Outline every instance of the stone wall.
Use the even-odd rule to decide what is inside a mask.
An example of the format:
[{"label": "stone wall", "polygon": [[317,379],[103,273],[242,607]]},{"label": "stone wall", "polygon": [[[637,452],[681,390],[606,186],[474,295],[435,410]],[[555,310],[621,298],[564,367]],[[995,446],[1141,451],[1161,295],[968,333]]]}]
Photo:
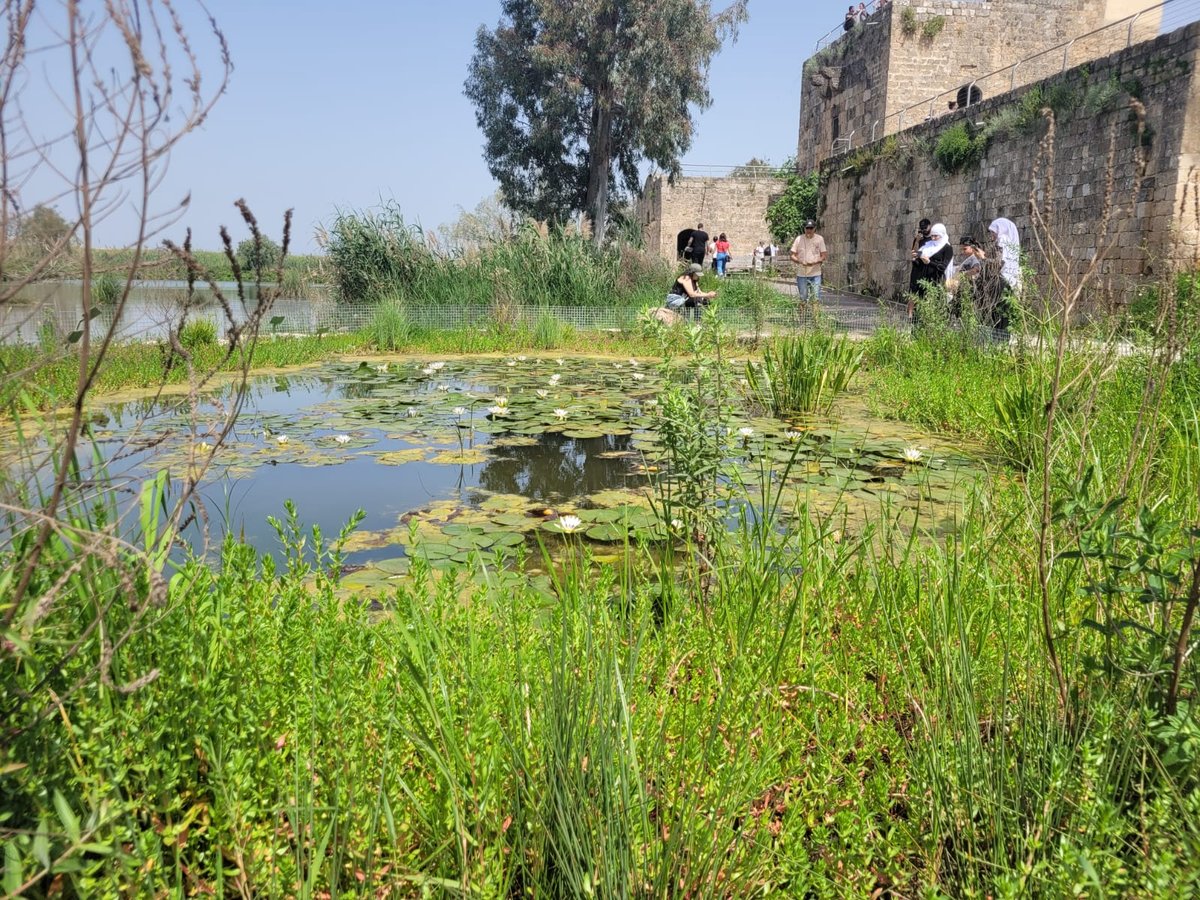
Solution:
[{"label": "stone wall", "polygon": [[[1084,269],[1100,248],[1111,245],[1099,285],[1119,297],[1130,279],[1155,275],[1172,266],[1194,262],[1200,237],[1194,206],[1200,181],[1200,84],[1195,71],[1200,58],[1200,24],[1195,24],[1054,77],[1041,85],[1044,96],[1057,96],[1052,182],[1033,176],[1039,169],[1039,146],[1049,127],[1045,119],[995,135],[980,163],[948,175],[939,169],[933,152],[942,133],[960,123],[985,122],[1019,102],[1027,88],[986,100],[977,107],[944,116],[867,147],[828,160],[821,168],[827,180],[822,199],[821,228],[831,251],[826,273],[830,283],[883,296],[894,296],[907,286],[909,242],[917,220],[925,216],[945,223],[955,243],[967,233],[981,239],[990,220],[1001,215],[1016,221],[1032,268],[1045,277],[1047,265],[1036,244],[1029,209],[1031,195],[1053,210],[1053,232],[1063,243],[1076,271]],[[1129,105],[1131,94],[1145,104],[1147,177],[1137,192],[1134,178],[1139,150],[1135,119]],[[1106,236],[1098,233],[1107,195],[1111,147],[1116,198],[1122,205],[1113,216]]]},{"label": "stone wall", "polygon": [[727,233],[735,255],[740,256],[752,252],[758,241],[769,239],[770,233],[765,222],[765,213],[771,198],[781,192],[782,182],[772,177],[678,178],[672,185],[665,176],[655,175],[648,178],[638,205],[638,213],[647,250],[674,261],[677,235],[703,221],[706,230],[715,237],[720,232]]},{"label": "stone wall", "polygon": [[[970,89],[984,99],[1048,77],[1126,46],[1131,36],[1129,27],[1103,27],[1124,15],[1154,5],[1154,0],[913,0],[909,4],[896,0],[804,64],[797,160],[801,171],[808,171],[840,147],[834,140],[852,135],[854,147],[912,125],[926,117],[946,114],[949,101]],[[1162,11],[1145,13],[1132,29],[1134,42],[1157,36]],[[940,23],[937,34],[925,35],[926,25]],[[1050,51],[1079,34],[1071,45]],[[908,15],[914,27],[904,27]]]}]

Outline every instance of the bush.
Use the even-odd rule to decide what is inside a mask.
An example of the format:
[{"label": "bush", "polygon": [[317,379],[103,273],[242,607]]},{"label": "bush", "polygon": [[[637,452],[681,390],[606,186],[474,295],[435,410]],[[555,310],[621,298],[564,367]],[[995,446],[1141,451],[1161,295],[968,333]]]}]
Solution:
[{"label": "bush", "polygon": [[945,17],[941,15],[935,15],[924,22],[921,29],[922,37],[930,41],[942,32],[945,24]]},{"label": "bush", "polygon": [[407,316],[402,298],[396,295],[392,295],[383,299],[376,308],[367,330],[371,342],[375,349],[384,352],[395,351],[403,348],[411,342],[413,334],[413,326]]},{"label": "bush", "polygon": [[92,298],[93,304],[102,305],[110,305],[118,300],[122,292],[121,285],[115,277],[109,274],[104,274],[92,280]]},{"label": "bush", "polygon": [[261,278],[264,274],[268,275],[272,274],[278,265],[282,251],[278,244],[263,235],[258,242],[251,238],[244,240],[238,244],[236,254],[243,273],[248,277],[254,277]]},{"label": "bush", "polygon": [[958,172],[970,166],[977,165],[986,150],[987,142],[982,134],[977,134],[973,126],[966,122],[960,121],[943,131],[939,138],[934,150],[935,160],[942,171],[948,173]]},{"label": "bush", "polygon": [[179,340],[185,349],[193,351],[201,347],[215,345],[217,341],[217,331],[215,323],[206,319],[196,319],[185,324],[179,334]]},{"label": "bush", "polygon": [[790,243],[795,236],[801,233],[806,220],[816,218],[820,194],[820,172],[814,171],[804,176],[793,174],[787,178],[785,190],[768,208],[765,217],[774,238],[781,243]]},{"label": "bush", "polygon": [[419,237],[420,232],[406,225],[398,206],[393,203],[378,211],[338,213],[329,233],[328,255],[338,296],[341,301],[353,303],[371,301],[403,288],[414,280],[417,270],[430,261],[431,255]]},{"label": "bush", "polygon": [[747,380],[756,399],[778,416],[828,411],[836,397],[847,385],[860,366],[863,358],[863,351],[846,337],[836,338],[828,332],[818,331],[797,336],[778,339],[767,345],[761,366],[752,363],[747,365]]}]

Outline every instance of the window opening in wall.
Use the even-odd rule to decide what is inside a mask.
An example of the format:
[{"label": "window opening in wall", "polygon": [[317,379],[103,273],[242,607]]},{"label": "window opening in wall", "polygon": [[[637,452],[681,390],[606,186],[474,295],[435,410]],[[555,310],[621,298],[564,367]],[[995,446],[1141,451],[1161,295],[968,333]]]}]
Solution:
[{"label": "window opening in wall", "polygon": [[962,86],[957,93],[957,105],[959,109],[970,105],[975,105],[981,102],[983,98],[982,90],[976,85]]},{"label": "window opening in wall", "polygon": [[839,136],[840,130],[840,114],[838,109],[835,106],[832,111],[832,139],[836,140]]}]

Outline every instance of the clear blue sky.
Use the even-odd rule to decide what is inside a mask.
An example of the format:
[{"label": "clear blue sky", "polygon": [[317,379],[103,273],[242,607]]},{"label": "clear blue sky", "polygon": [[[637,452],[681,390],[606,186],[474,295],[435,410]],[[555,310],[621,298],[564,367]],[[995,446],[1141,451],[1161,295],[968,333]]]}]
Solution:
[{"label": "clear blue sky", "polygon": [[[314,228],[330,221],[336,210],[367,207],[394,198],[408,219],[431,229],[457,217],[459,207],[470,209],[495,189],[482,157],[482,139],[462,90],[477,28],[500,20],[497,0],[462,0],[446,3],[345,0],[335,4],[322,0],[210,0],[209,8],[227,36],[235,67],[229,87],[202,130],[186,138],[174,154],[159,195],[165,205],[191,192],[191,208],[172,235],[191,225],[197,247],[218,247],[217,225],[240,225],[231,201],[243,195],[271,234],[277,237],[283,209],[295,207],[297,252],[313,251]],[[714,105],[699,115],[697,138],[684,163],[734,166],[756,155],[778,163],[794,153],[802,66],[818,38],[840,24],[846,4],[840,0],[749,0],[750,16],[736,44],[726,46],[713,62],[710,85]],[[113,217],[101,230],[101,243],[123,243],[122,217]]]}]

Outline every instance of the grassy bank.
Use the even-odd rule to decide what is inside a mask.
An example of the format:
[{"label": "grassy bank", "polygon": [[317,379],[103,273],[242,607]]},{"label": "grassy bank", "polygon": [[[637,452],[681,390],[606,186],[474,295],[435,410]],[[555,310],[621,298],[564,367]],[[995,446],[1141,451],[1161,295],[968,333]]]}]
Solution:
[{"label": "grassy bank", "polygon": [[[1200,668],[1191,656],[1175,671],[1175,649],[1195,647],[1185,617],[1199,569],[1196,499],[1200,490],[1200,379],[1194,353],[1169,366],[1151,357],[1119,359],[1098,351],[1055,359],[884,333],[867,342],[855,389],[883,413],[976,438],[994,458],[994,473],[946,534],[897,539],[888,507],[860,534],[805,507],[778,509],[769,486],[730,531],[713,486],[728,436],[720,420],[734,380],[711,377],[737,349],[708,325],[669,339],[645,335],[673,370],[656,422],[667,456],[653,496],[681,520],[677,541],[627,546],[628,563],[597,565],[581,536],[549,534],[523,565],[554,555],[551,590],[483,555],[448,574],[430,572],[416,551],[412,574],[376,601],[338,592],[339,542],[302,527],[303,503],[276,524],[286,566],[228,538],[218,565],[190,564],[158,588],[129,549],[81,554],[68,529],[37,570],[38,591],[66,590],[66,598],[43,608],[26,601],[6,628],[2,708],[7,890],[285,896],[1006,897],[1186,896],[1200,889]],[[512,350],[503,337],[414,335],[412,348]],[[70,514],[91,532],[112,515],[87,492]],[[141,505],[146,548],[155,547],[153,487]],[[81,633],[90,652],[64,654],[64,637]],[[0,581],[0,611],[12,608],[12,581]],[[20,571],[21,542],[5,570]]]}]

